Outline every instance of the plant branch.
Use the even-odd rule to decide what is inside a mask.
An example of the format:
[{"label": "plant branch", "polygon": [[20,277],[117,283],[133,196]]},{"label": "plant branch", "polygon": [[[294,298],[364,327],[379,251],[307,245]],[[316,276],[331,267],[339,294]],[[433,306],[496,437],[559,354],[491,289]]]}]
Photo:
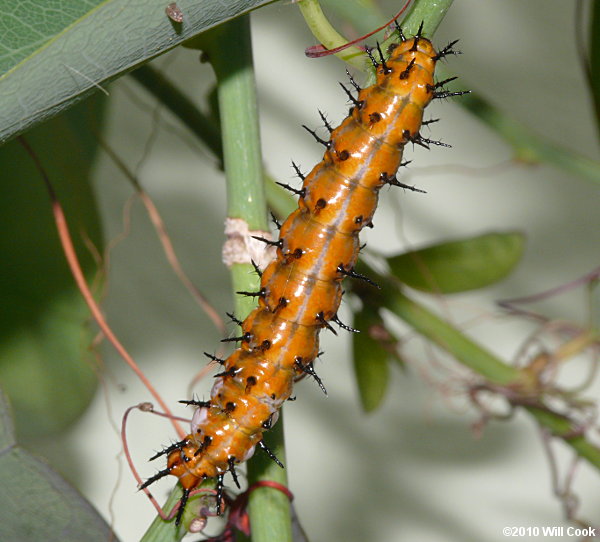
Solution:
[{"label": "plant branch", "polygon": [[[377,273],[361,262],[357,267],[358,272],[369,276],[380,286],[382,290],[368,289],[361,285],[353,289],[360,292],[364,302],[374,306],[382,306],[390,310],[420,334],[450,354],[460,363],[486,379],[489,383],[523,393],[535,386],[530,377],[525,371],[507,364],[428,309],[410,298],[400,291],[399,285],[388,278]],[[542,401],[514,403],[518,406],[522,406],[535,418],[538,423],[574,449],[578,455],[600,470],[600,449],[589,441],[581,427],[565,416],[544,407]]]},{"label": "plant branch", "polygon": [[[219,108],[223,141],[223,152],[228,194],[228,218],[242,218],[251,230],[268,230],[258,119],[255,81],[253,66],[249,16],[244,16],[203,35],[195,45],[205,51],[217,75]],[[250,493],[249,508],[252,537],[253,542],[291,542],[291,521],[289,500],[282,492],[269,487],[261,487]],[[270,460],[265,464],[261,453],[257,455],[247,463],[249,485],[264,480],[271,480],[287,486],[287,474]],[[259,279],[250,264],[232,264],[231,271],[234,291],[256,290]],[[282,421],[274,429],[264,433],[265,444],[284,460]],[[254,302],[247,297],[236,296],[236,315],[243,319],[254,307]]]}]

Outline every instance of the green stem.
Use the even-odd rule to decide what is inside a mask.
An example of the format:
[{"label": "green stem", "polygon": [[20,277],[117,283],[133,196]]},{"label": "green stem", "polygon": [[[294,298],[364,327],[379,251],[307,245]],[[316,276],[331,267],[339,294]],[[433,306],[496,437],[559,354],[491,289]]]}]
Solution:
[{"label": "green stem", "polygon": [[199,110],[191,100],[165,77],[162,73],[156,70],[147,63],[129,74],[150,93],[183,122],[208,148],[216,157],[222,160],[222,152],[221,135],[218,125],[210,118]]},{"label": "green stem", "polygon": [[[206,51],[217,76],[219,107],[221,126],[206,129],[206,117],[193,106],[185,96],[163,78],[157,78],[155,74],[145,70],[136,79],[167,103],[174,102],[168,107],[187,124],[191,122],[192,131],[204,141],[213,140],[209,147],[223,161],[228,192],[227,217],[244,219],[251,230],[268,230],[260,144],[255,81],[252,58],[249,16],[243,16],[205,33],[188,45]],[[270,488],[260,488],[251,494],[249,505],[252,540],[256,542],[291,542],[291,518],[289,501],[283,494]],[[271,465],[265,468],[260,453],[247,463],[249,484],[266,479],[287,485],[286,473],[277,467],[273,475]],[[258,279],[251,264],[234,264],[231,269],[233,291],[250,291],[258,289]],[[179,540],[185,531],[156,518],[144,538],[144,542]],[[285,456],[281,421],[277,427],[265,434],[265,444],[281,458]],[[242,319],[255,307],[250,297],[236,296],[236,315]],[[182,493],[177,486],[167,501],[172,506]],[[183,517],[183,524],[187,526],[193,515],[191,503]],[[215,134],[222,133],[222,147],[214,143]]]},{"label": "green stem", "polygon": [[[403,320],[419,333],[450,354],[460,363],[485,378],[488,382],[500,386],[512,386],[515,390],[526,389],[530,384],[529,377],[522,371],[505,363],[474,341],[469,338],[428,309],[411,299],[400,291],[396,283],[377,273],[361,262],[358,267],[359,272],[368,276],[377,282],[382,288],[376,292],[359,285],[355,290],[360,290],[363,302],[373,306],[384,306]],[[585,436],[575,424],[565,417],[541,406],[521,404],[541,426],[573,448],[579,456],[600,470],[600,449],[588,441]]]},{"label": "green stem", "polygon": [[[346,44],[349,40],[337,32],[329,22],[322,10],[318,0],[299,0],[298,5],[307,25],[317,40],[328,49],[332,49]],[[334,55],[351,65],[364,71],[366,64],[364,52],[358,47],[353,45]]]},{"label": "green stem", "polygon": [[[182,539],[186,533],[186,529],[182,528],[176,528],[173,521],[166,522],[161,518],[158,515],[153,521],[147,531],[139,542],[177,542]],[[168,514],[182,496],[182,492],[181,488],[178,484],[171,493],[163,506],[163,511]]]},{"label": "green stem", "polygon": [[454,0],[415,0],[411,6],[406,16],[402,22],[402,27],[404,32],[407,36],[416,35],[421,24],[423,24],[423,35],[432,38]]},{"label": "green stem", "polygon": [[[255,83],[252,56],[249,17],[245,15],[202,36],[203,50],[207,53],[217,75],[219,108],[223,138],[223,152],[228,194],[228,217],[245,219],[250,230],[268,230],[259,130]],[[291,542],[291,524],[290,505],[287,497],[280,492],[269,488],[259,488],[251,493],[249,501],[250,524],[253,542]],[[261,480],[272,480],[287,486],[286,473],[260,452],[247,464],[249,485]],[[233,264],[231,271],[234,291],[249,291],[258,289],[258,278],[250,264]],[[282,422],[264,435],[265,443],[280,458],[284,457]],[[236,314],[243,319],[254,307],[254,303],[248,298],[236,295]]]},{"label": "green stem", "polygon": [[420,333],[452,355],[464,365],[481,375],[489,381],[502,386],[509,385],[520,378],[520,371],[515,368],[504,363],[491,353],[467,337],[451,325],[405,295],[397,289],[380,299],[386,307]]},{"label": "green stem", "polygon": [[216,74],[218,83],[218,98],[228,199],[227,215],[231,218],[243,218],[251,230],[268,230],[266,203],[263,185],[263,174],[254,73],[250,38],[249,17],[243,16],[202,35],[199,41],[201,48],[206,52]]},{"label": "green stem", "polygon": [[[252,542],[292,542],[290,503],[287,496],[279,490],[267,487],[252,491],[249,497],[249,511],[251,520]],[[280,467],[263,452],[257,449],[257,454],[250,462],[248,468],[248,482],[249,486],[262,481],[274,481],[287,487],[287,478],[286,471]],[[283,464],[287,465],[285,454],[283,428],[283,409],[281,409],[278,422],[269,431],[264,434],[264,441],[267,446]]]},{"label": "green stem", "polygon": [[[515,159],[527,163],[547,163],[593,182],[600,183],[600,162],[592,160],[565,147],[557,145],[538,135],[496,108],[483,98],[475,93],[458,98],[458,102],[464,107],[487,124],[501,137],[514,148]],[[445,74],[441,73],[440,78],[444,78]]]}]

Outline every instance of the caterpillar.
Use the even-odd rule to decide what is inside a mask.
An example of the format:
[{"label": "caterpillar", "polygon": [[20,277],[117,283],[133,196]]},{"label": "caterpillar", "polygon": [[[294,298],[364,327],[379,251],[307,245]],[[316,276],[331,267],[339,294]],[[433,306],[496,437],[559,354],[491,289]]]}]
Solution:
[{"label": "caterpillar", "polygon": [[442,86],[450,80],[435,83],[434,76],[436,61],[454,52],[452,42],[437,53],[429,40],[422,36],[422,26],[414,37],[407,39],[396,23],[400,41],[389,47],[387,60],[378,44],[378,60],[369,49],[368,55],[376,70],[376,83],[362,90],[350,76],[350,82],[358,93],[356,97],[345,85],[341,84],[352,105],[348,115],[335,130],[320,114],[330,134],[329,140],[323,140],[313,131],[304,126],[326,149],[322,160],[306,176],[293,164],[303,183],[300,190],[284,185],[298,195],[298,208],[281,224],[278,241],[261,240],[276,246],[276,257],[262,273],[259,292],[239,292],[258,297],[258,307],[241,323],[240,347],[226,359],[209,356],[223,366],[214,383],[208,401],[183,401],[197,408],[192,418],[190,434],[152,457],[167,456],[167,466],[142,484],[141,489],[168,475],[176,476],[184,491],[175,521],[179,524],[190,492],[206,479],[216,478],[217,514],[221,508],[225,475],[228,471],[237,485],[236,465],[250,459],[257,445],[282,467],[279,461],[263,442],[263,433],[276,423],[280,406],[291,396],[294,382],[299,376],[310,375],[323,387],[313,368],[313,362],[319,353],[319,334],[323,327],[335,332],[331,322],[350,330],[337,316],[342,296],[342,280],[346,277],[370,280],[354,271],[359,252],[359,231],[370,225],[378,202],[378,192],[385,184],[407,187],[394,177],[401,164],[405,145],[410,142],[427,147],[431,144],[445,144],[425,138],[418,132],[424,123],[423,111],[433,98],[443,98],[462,93],[445,91]]}]

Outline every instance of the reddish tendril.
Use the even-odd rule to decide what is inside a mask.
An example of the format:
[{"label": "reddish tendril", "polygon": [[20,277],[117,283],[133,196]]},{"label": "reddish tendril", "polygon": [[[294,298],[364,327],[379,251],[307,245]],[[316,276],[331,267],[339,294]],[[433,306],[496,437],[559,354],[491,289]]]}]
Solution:
[{"label": "reddish tendril", "polygon": [[363,41],[374,34],[382,30],[392,24],[409,6],[412,0],[407,0],[405,4],[399,12],[387,22],[383,25],[369,33],[355,39],[345,44],[332,49],[327,49],[321,44],[316,45],[306,48],[305,55],[310,58],[318,58],[335,54],[342,51],[355,44]]}]

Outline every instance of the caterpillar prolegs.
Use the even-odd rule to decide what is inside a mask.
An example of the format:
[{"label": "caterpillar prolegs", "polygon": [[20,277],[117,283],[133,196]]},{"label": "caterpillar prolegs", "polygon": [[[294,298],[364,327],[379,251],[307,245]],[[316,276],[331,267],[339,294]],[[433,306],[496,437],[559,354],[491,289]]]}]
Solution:
[{"label": "caterpillar prolegs", "polygon": [[376,83],[362,90],[351,78],[357,97],[342,85],[353,105],[348,116],[335,130],[325,122],[331,136],[327,142],[311,132],[326,148],[322,161],[306,176],[299,174],[303,180],[297,208],[281,225],[276,256],[262,274],[257,307],[242,323],[241,345],[226,360],[220,360],[224,370],[217,375],[208,401],[190,401],[196,408],[189,435],[153,457],[167,455],[167,467],[145,482],[142,488],[167,475],[176,475],[184,491],[176,522],[180,521],[186,501],[191,491],[207,478],[216,478],[218,511],[222,497],[224,476],[229,471],[237,484],[236,465],[248,459],[258,445],[277,461],[262,441],[263,435],[277,420],[279,407],[290,397],[295,379],[304,374],[315,374],[312,365],[319,352],[319,333],[324,327],[333,330],[331,322],[341,323],[337,316],[342,294],[342,280],[347,276],[363,278],[354,271],[359,251],[359,232],[371,223],[381,187],[387,184],[401,185],[394,176],[402,162],[403,148],[410,142],[426,146],[433,142],[419,135],[424,109],[432,99],[453,94],[439,89],[443,84],[434,82],[435,65],[440,58],[453,53],[452,43],[438,53],[420,31],[414,38],[406,39],[398,28],[401,41],[389,47],[387,60],[378,46],[379,60],[368,53],[376,69]]}]

